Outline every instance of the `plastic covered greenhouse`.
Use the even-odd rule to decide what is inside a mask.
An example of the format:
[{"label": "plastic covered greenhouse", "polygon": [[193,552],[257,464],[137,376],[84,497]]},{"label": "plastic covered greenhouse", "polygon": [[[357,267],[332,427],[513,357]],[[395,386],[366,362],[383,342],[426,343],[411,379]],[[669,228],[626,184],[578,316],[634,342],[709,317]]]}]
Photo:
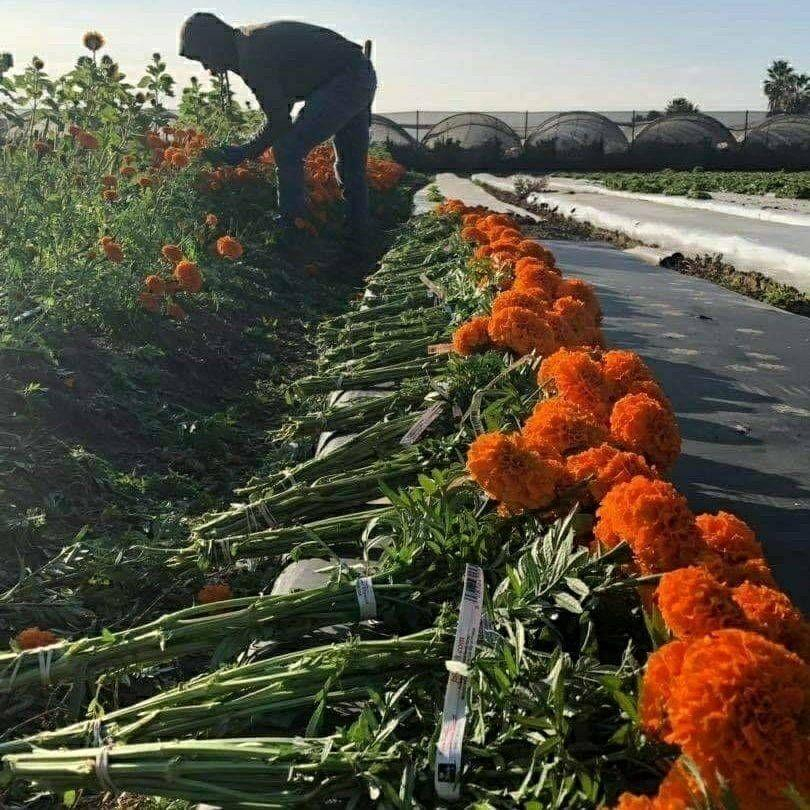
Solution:
[{"label": "plastic covered greenhouse", "polygon": [[371,119],[370,138],[370,144],[384,147],[394,159],[406,165],[417,166],[424,162],[423,157],[423,149],[420,143],[401,126],[392,120],[384,116],[374,114]]},{"label": "plastic covered greenhouse", "polygon": [[810,116],[783,114],[768,118],[749,132],[744,142],[744,151],[746,159],[767,166],[781,166],[795,168],[805,168],[810,166]]},{"label": "plastic covered greenhouse", "polygon": [[634,161],[656,165],[675,166],[715,165],[726,163],[738,144],[729,129],[712,117],[698,113],[689,113],[664,116],[654,120],[638,132],[633,142]]},{"label": "plastic covered greenhouse", "polygon": [[595,112],[572,111],[557,114],[535,128],[526,140],[524,160],[527,164],[562,163],[597,165],[608,162],[616,156],[624,155],[629,150],[629,142],[619,125],[605,116]]},{"label": "plastic covered greenhouse", "polygon": [[455,168],[466,170],[497,167],[501,164],[507,164],[515,159],[521,152],[521,140],[514,130],[501,120],[493,116],[480,113],[460,113],[441,120],[430,129],[421,141],[437,163],[447,168]]}]

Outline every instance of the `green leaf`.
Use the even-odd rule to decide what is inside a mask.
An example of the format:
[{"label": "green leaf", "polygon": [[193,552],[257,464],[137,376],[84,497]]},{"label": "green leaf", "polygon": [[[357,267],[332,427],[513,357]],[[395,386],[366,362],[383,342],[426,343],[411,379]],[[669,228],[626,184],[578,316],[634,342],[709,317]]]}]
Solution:
[{"label": "green leaf", "polygon": [[568,612],[576,614],[581,614],[583,610],[579,602],[570,594],[566,592],[560,592],[554,596],[555,604]]}]

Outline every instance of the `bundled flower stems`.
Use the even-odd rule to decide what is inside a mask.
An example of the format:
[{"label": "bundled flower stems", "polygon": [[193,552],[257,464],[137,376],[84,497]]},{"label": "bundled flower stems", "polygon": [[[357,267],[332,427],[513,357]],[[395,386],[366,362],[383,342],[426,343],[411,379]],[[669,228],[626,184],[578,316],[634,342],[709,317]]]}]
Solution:
[{"label": "bundled flower stems", "polygon": [[133,705],[111,712],[98,720],[82,721],[55,731],[42,732],[24,739],[0,744],[1,754],[35,749],[84,746],[93,741],[136,742],[171,739],[188,735],[232,732],[255,725],[279,728],[287,727],[293,717],[363,700],[371,690],[381,690],[393,679],[404,679],[440,667],[446,651],[446,640],[441,631],[433,628],[409,636],[378,641],[350,641],[303,650],[205,674]]},{"label": "bundled flower stems", "polygon": [[[550,251],[524,233],[513,216],[449,201],[406,225],[353,309],[322,324],[317,339],[323,355],[317,372],[293,384],[290,395],[307,404],[278,434],[286,442],[324,432],[355,435],[331,453],[254,478],[236,494],[248,500],[200,520],[187,547],[175,552],[174,565],[223,565],[291,556],[361,554],[388,612],[374,630],[391,635],[400,607],[426,629],[409,636],[342,642],[215,670],[103,716],[0,744],[6,781],[27,780],[40,790],[103,789],[218,803],[228,807],[303,807],[381,802],[396,806],[437,806],[435,745],[443,727],[442,700],[448,676],[461,678],[469,715],[455,785],[465,805],[670,810],[736,806],[743,810],[787,810],[807,803],[809,780],[810,637],[806,620],[777,585],[752,528],[729,513],[696,515],[666,477],[680,452],[680,434],[673,408],[647,364],[634,352],[605,346],[598,298],[588,283],[567,276]],[[291,597],[252,597],[192,608],[114,635],[49,646],[4,659],[6,689],[40,684],[42,656],[50,654],[50,679],[72,679],[80,667],[96,673],[213,649],[224,637],[242,633],[294,638],[324,625],[359,619],[353,583],[339,582]],[[453,577],[466,562],[483,565],[489,588],[488,622],[471,663],[450,662],[450,633],[445,631],[461,597]],[[375,716],[385,690],[394,689],[405,706],[394,721]],[[443,412],[430,435],[402,443],[416,420]],[[384,552],[375,543],[374,526],[386,540]],[[452,340],[452,354],[430,346]],[[347,404],[332,393],[356,392]]]}]

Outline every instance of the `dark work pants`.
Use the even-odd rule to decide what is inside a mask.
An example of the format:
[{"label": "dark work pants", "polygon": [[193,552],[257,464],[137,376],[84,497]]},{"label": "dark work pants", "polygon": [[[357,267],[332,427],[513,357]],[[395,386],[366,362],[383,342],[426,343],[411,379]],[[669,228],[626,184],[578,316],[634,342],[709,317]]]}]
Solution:
[{"label": "dark work pants", "polygon": [[365,238],[368,224],[369,204],[366,165],[369,145],[370,110],[377,86],[376,74],[370,61],[362,57],[357,64],[345,70],[312,93],[289,130],[274,146],[279,185],[279,210],[289,220],[307,216],[304,170],[304,159],[313,148],[332,137],[336,154],[335,172],[345,197],[348,209],[348,224],[351,235],[357,238]]}]

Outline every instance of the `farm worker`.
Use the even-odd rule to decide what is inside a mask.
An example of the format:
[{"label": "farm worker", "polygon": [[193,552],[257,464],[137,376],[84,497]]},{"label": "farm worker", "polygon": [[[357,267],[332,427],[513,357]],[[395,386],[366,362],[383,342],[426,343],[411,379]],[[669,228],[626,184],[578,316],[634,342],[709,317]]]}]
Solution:
[{"label": "farm worker", "polygon": [[[249,143],[219,150],[218,158],[232,165],[260,156],[268,147],[273,147],[279,179],[279,207],[283,226],[307,216],[303,161],[312,148],[333,137],[336,156],[335,172],[348,206],[348,244],[361,249],[367,239],[369,206],[366,165],[369,142],[370,110],[377,84],[375,70],[360,46],[328,29],[300,22],[280,21],[235,29],[211,13],[195,13],[183,25],[180,37],[180,55],[201,62],[204,68],[214,73],[235,72],[244,80],[256,97],[268,121]],[[291,121],[291,107],[297,100],[306,102],[295,120]]]}]

